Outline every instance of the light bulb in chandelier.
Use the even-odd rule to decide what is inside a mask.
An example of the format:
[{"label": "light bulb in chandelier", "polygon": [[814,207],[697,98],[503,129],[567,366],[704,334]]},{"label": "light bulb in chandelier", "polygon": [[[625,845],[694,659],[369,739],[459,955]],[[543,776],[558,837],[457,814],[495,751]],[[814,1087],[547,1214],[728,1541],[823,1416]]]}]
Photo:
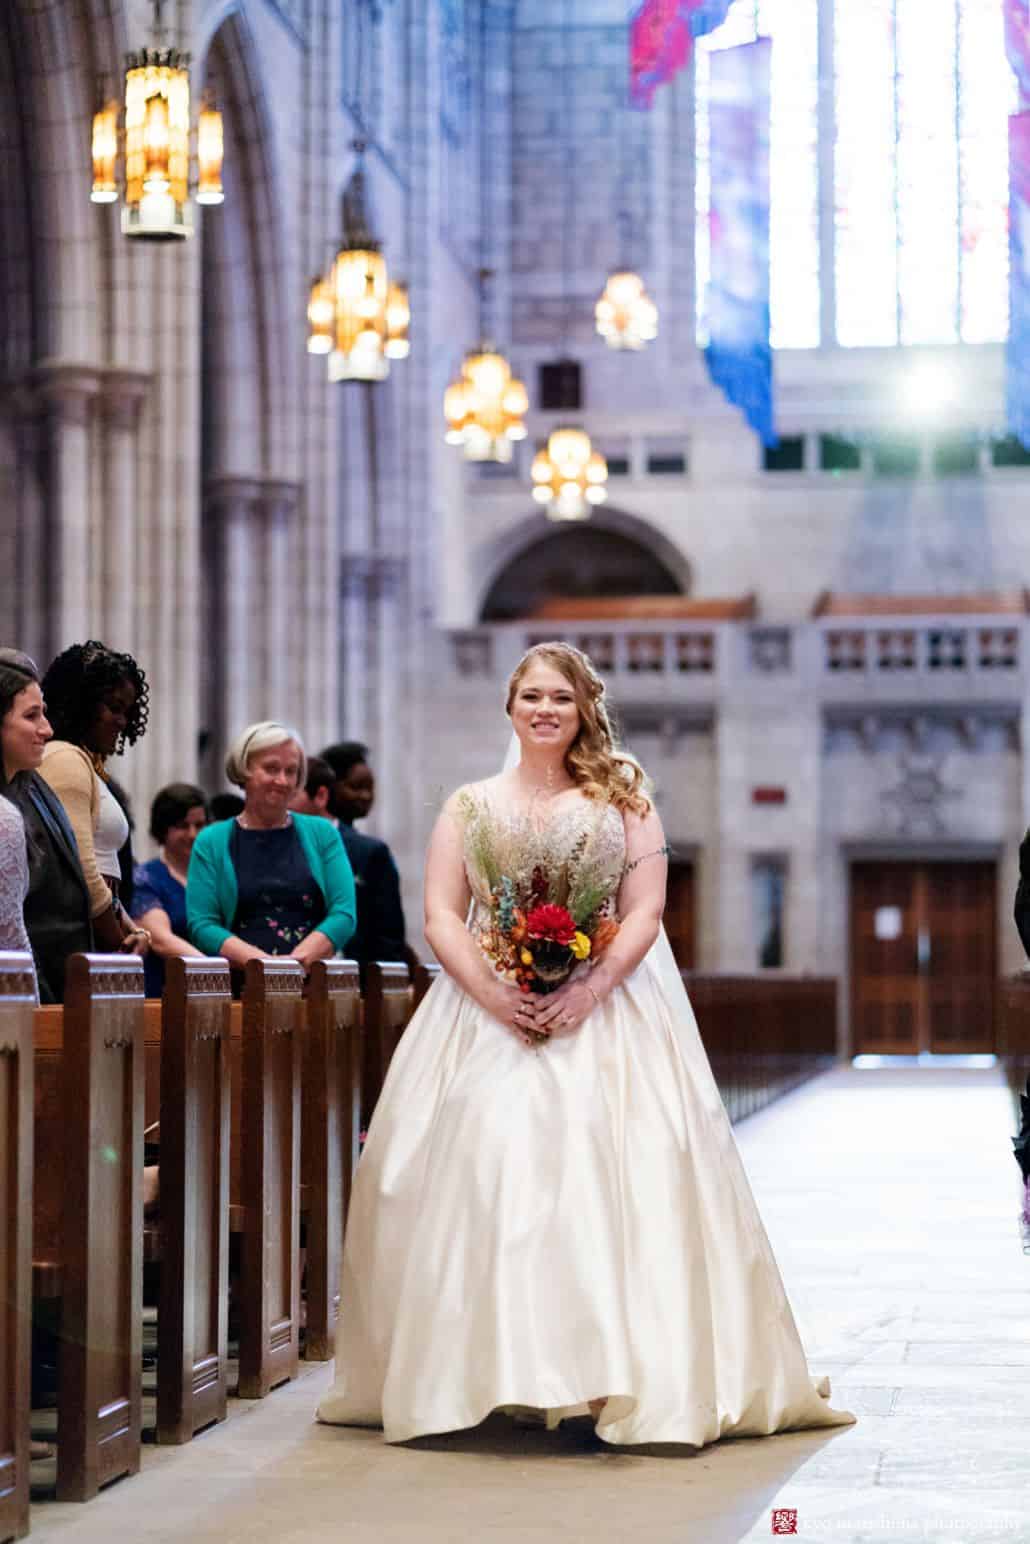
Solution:
[{"label": "light bulb in chandelier", "polygon": [[642,277],[630,270],[619,270],[609,275],[604,291],[595,306],[595,318],[597,331],[611,348],[640,350],[657,336],[658,322],[657,307],[647,294]]},{"label": "light bulb in chandelier", "polygon": [[508,360],[490,344],[484,343],[465,356],[459,376],[447,389],[444,396],[444,414],[447,425],[445,439],[447,443],[461,446],[466,459],[476,461],[511,462],[513,443],[526,437],[524,418],[529,406],[528,395],[522,381],[513,376]]},{"label": "light bulb in chandelier", "polygon": [[577,426],[561,426],[552,431],[546,446],[538,450],[531,466],[532,499],[546,508],[550,518],[557,520],[580,520],[588,518],[591,507],[603,503],[607,497],[607,464],[603,456],[593,448],[588,433]]}]

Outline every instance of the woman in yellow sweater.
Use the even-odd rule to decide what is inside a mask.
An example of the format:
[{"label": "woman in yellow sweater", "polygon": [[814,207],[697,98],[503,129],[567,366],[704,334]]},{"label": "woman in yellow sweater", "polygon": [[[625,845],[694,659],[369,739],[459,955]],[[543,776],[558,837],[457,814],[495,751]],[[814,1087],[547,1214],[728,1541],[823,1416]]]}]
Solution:
[{"label": "woman in yellow sweater", "polygon": [[51,663],[41,684],[54,737],[45,750],[40,772],[63,803],[74,831],[89,892],[92,926],[99,949],[144,954],[150,943],[148,931],[130,920],[117,897],[120,872],[117,853],[129,835],[125,814],[107,785],[106,760],[135,743],[145,731],[148,714],[148,689],[145,675],[132,657],[92,640],[66,649]]}]

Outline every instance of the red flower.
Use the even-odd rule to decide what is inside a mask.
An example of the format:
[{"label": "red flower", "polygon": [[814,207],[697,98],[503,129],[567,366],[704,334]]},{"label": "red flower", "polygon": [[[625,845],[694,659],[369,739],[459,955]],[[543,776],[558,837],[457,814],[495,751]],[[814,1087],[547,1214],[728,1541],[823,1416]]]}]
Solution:
[{"label": "red flower", "polygon": [[552,904],[545,904],[532,909],[526,919],[526,929],[531,938],[551,941],[567,947],[571,944],[576,932],[576,926],[570,913],[563,907]]}]

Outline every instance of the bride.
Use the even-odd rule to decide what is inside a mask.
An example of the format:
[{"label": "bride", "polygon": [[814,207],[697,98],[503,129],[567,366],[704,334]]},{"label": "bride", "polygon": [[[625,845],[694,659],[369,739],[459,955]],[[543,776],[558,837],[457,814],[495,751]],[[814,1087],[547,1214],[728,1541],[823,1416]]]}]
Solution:
[{"label": "bride", "polygon": [[531,648],[510,678],[507,708],[521,753],[517,767],[452,795],[432,834],[426,869],[426,937],[445,970],[407,1029],[390,1066],[353,1186],[344,1255],[335,1383],[318,1408],[324,1423],[382,1425],[390,1442],[475,1426],[496,1408],[533,1408],[549,1420],[590,1412],[605,1442],[706,1444],[718,1438],[849,1423],[810,1379],[800,1339],[661,923],[667,867],[665,839],[639,764],[615,746],[602,683],[586,656],[563,643]]}]

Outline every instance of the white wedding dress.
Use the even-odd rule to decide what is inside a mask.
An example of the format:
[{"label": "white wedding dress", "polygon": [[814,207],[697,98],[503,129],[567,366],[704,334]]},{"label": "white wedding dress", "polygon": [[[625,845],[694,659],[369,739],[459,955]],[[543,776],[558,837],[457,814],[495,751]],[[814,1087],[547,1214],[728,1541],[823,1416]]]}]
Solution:
[{"label": "white wedding dress", "polygon": [[[530,1049],[444,975],[435,983],[399,1043],[374,1116],[353,1188],[344,1255],[335,1383],[318,1408],[322,1422],[382,1426],[388,1442],[475,1426],[498,1407],[531,1407],[557,1418],[588,1413],[586,1401],[607,1397],[596,1428],[607,1442],[707,1444],[718,1438],[850,1423],[853,1416],[833,1409],[810,1377],[793,1317],[664,931],[643,962],[574,1033]],[[626,862],[623,820],[612,807],[578,800],[541,828],[526,821],[517,841],[525,868],[600,863],[614,897]],[[483,863],[483,833],[507,818],[478,797],[483,820],[467,819],[464,856],[473,895],[471,929],[485,925],[491,895]]]}]

